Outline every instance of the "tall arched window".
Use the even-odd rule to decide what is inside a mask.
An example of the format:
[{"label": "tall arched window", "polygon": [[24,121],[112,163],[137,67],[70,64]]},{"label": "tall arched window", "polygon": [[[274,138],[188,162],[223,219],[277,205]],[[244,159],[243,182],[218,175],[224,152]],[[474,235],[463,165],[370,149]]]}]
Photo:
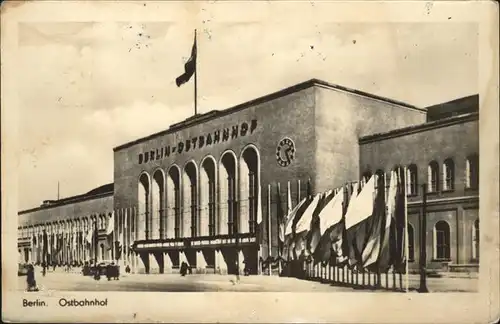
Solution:
[{"label": "tall arched window", "polygon": [[450,227],[446,221],[438,221],[435,226],[434,231],[435,240],[434,241],[435,251],[434,255],[435,259],[442,259],[446,260],[450,259]]},{"label": "tall arched window", "polygon": [[429,163],[428,168],[428,191],[431,192],[437,192],[439,188],[439,166],[437,162],[433,161]]},{"label": "tall arched window", "polygon": [[474,221],[473,226],[473,234],[472,232],[473,243],[472,256],[474,260],[479,260],[480,250],[480,244],[479,246],[480,241],[479,219],[478,219]]},{"label": "tall arched window", "polygon": [[247,146],[241,154],[240,163],[240,200],[239,198],[240,206],[240,216],[239,225],[241,233],[255,233],[255,223],[257,216],[257,197],[259,188],[260,178],[259,155],[255,147],[251,146]]},{"label": "tall arched window", "polygon": [[473,154],[473,155],[468,156],[466,162],[466,188],[477,189],[479,184],[479,159],[477,154]]},{"label": "tall arched window", "polygon": [[236,217],[237,213],[236,206],[236,157],[233,152],[227,151],[222,155],[219,166],[220,205],[220,217],[219,222],[220,234],[227,234],[232,235],[235,231],[237,225],[237,221]]},{"label": "tall arched window", "polygon": [[454,181],[455,170],[454,161],[450,158],[449,158],[444,161],[443,166],[443,190],[452,190],[454,189],[454,185],[455,179]]},{"label": "tall arched window", "polygon": [[200,181],[200,236],[212,236],[216,234],[216,163],[214,158],[210,156],[204,159],[201,164]]},{"label": "tall arched window", "polygon": [[197,173],[197,167],[193,161],[187,163],[184,169],[183,182],[183,192],[184,196],[183,215],[183,237],[193,237],[197,236],[198,230],[197,224],[198,220],[197,215],[198,204]]},{"label": "tall arched window", "polygon": [[407,185],[407,195],[417,195],[418,191],[418,172],[416,164],[412,164],[408,166],[407,171],[406,179]]},{"label": "tall arched window", "polygon": [[408,235],[408,261],[414,261],[414,231],[413,226],[409,223],[407,224],[408,228],[407,227]]},{"label": "tall arched window", "polygon": [[140,177],[138,187],[138,212],[139,216],[138,221],[138,240],[149,239],[148,225],[150,212],[150,179],[147,173],[143,173]]},{"label": "tall arched window", "polygon": [[172,238],[170,237],[181,238],[181,213],[180,208],[181,204],[180,197],[180,171],[177,166],[173,166],[168,170],[167,183],[167,201],[168,205],[167,222],[167,237]]},{"label": "tall arched window", "polygon": [[153,175],[152,198],[152,213],[151,222],[149,222],[150,226],[148,230],[151,234],[151,239],[158,239],[163,238],[164,220],[164,175],[161,170],[157,170]]}]

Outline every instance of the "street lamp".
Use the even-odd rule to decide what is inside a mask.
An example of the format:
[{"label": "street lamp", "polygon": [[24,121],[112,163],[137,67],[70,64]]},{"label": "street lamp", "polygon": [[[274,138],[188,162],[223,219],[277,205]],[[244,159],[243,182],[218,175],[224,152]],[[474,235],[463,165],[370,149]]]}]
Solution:
[{"label": "street lamp", "polygon": [[240,269],[239,254],[239,216],[237,212],[239,210],[237,207],[238,203],[237,200],[234,204],[233,210],[233,214],[235,218],[233,221],[235,237],[236,257],[236,279],[238,283],[240,281],[240,277],[239,273]]},{"label": "street lamp", "polygon": [[426,261],[427,257],[426,252],[426,244],[427,222],[427,210],[426,212],[427,206],[427,184],[422,184],[422,198],[423,196],[422,203],[421,217],[420,228],[420,283],[419,292],[428,293],[428,289],[426,285]]}]

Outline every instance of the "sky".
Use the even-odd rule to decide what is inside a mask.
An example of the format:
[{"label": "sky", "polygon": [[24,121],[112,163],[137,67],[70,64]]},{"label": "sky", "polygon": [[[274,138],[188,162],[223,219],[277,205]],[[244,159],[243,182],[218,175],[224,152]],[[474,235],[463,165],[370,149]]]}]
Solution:
[{"label": "sky", "polygon": [[309,79],[316,78],[423,107],[478,93],[477,66],[478,57],[476,25],[463,23],[303,23],[299,21],[249,22],[218,22],[207,14],[197,22],[153,21],[65,22],[26,22],[19,24],[16,75],[18,83],[19,111],[19,210],[36,207],[44,200],[57,198],[57,185],[59,181],[61,198],[83,193],[113,180],[113,147],[167,128],[171,124],[193,115],[193,80],[178,88],[174,79],[183,72],[183,64],[190,54],[195,25],[203,27],[198,29],[198,110],[202,113],[215,109],[221,110]]}]

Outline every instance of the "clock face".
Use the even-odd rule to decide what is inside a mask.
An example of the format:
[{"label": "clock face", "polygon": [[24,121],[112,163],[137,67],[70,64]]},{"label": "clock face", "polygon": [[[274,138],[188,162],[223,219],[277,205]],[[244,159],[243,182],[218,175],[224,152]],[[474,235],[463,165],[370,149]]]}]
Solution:
[{"label": "clock face", "polygon": [[293,142],[290,138],[286,137],[281,140],[280,141],[277,146],[276,153],[277,163],[281,166],[285,167],[291,164],[295,157],[295,153],[296,151],[294,142]]}]

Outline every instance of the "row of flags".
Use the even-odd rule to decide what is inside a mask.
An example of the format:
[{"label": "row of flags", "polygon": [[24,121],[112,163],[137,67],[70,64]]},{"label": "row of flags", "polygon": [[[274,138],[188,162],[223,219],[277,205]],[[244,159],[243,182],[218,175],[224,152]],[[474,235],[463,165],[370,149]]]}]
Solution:
[{"label": "row of flags", "polygon": [[290,261],[312,259],[314,263],[327,263],[384,272],[392,267],[399,271],[403,271],[406,261],[405,247],[407,220],[406,209],[405,176],[403,172],[393,171],[390,175],[390,182],[386,192],[385,180],[375,175],[366,180],[347,184],[342,187],[313,195],[310,192],[292,209],[290,184],[288,182],[287,199],[288,211],[281,209],[281,193],[278,185],[278,230],[280,258]]},{"label": "row of flags", "polygon": [[[93,225],[82,231],[72,228],[70,231],[64,232],[51,233],[44,230],[41,236],[35,235],[32,236],[32,246],[39,249],[44,260],[50,255],[54,257],[60,253],[65,248],[69,248],[71,251],[76,252],[78,245],[83,243],[86,247],[90,246],[97,250],[98,240],[98,234],[97,223],[94,221]],[[126,208],[113,211],[110,216],[105,229],[106,238],[108,241],[108,250],[115,249],[114,258],[119,259],[124,246],[126,232],[122,230],[115,234],[115,218],[119,218],[118,222],[123,225],[124,230],[129,227],[134,228],[133,219],[135,208]]]}]

